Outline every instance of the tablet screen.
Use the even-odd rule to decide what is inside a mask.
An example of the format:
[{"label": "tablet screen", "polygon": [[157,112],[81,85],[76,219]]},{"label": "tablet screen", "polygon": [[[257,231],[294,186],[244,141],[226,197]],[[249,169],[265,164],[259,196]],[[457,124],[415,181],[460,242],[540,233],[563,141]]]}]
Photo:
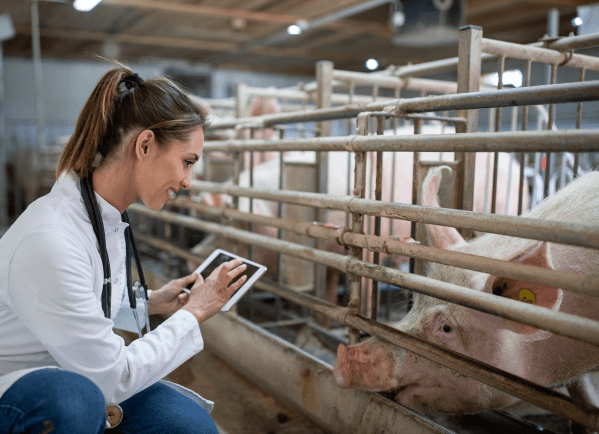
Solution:
[{"label": "tablet screen", "polygon": [[[220,265],[237,258],[235,258],[227,255],[223,253],[219,253],[206,267],[203,271],[200,272],[201,276],[205,279]],[[246,274],[247,278],[246,282],[250,280],[251,276],[258,271],[258,267],[249,263],[244,261],[243,263],[247,266],[246,270],[232,280],[229,286],[238,280]]]},{"label": "tablet screen", "polygon": [[[207,264],[205,268],[200,272],[200,274],[204,280],[220,265],[227,262],[237,258],[221,253],[219,253],[211,262]],[[258,267],[245,261],[242,263],[245,264],[247,268],[242,273],[232,280],[229,286],[238,280],[245,275],[247,276],[246,282],[250,280],[250,279],[259,269]],[[191,282],[186,288],[190,290],[195,282]]]}]

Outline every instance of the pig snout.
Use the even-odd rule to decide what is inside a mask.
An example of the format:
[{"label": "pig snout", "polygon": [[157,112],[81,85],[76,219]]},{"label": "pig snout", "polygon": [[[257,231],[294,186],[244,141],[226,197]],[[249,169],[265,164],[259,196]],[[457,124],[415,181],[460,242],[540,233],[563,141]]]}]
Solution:
[{"label": "pig snout", "polygon": [[341,343],[338,348],[338,356],[337,361],[334,367],[333,374],[337,383],[340,388],[358,388],[370,391],[384,391],[397,387],[398,382],[393,374],[396,370],[395,357],[391,350],[386,348],[379,344],[371,344],[369,341],[359,345],[347,347]]}]

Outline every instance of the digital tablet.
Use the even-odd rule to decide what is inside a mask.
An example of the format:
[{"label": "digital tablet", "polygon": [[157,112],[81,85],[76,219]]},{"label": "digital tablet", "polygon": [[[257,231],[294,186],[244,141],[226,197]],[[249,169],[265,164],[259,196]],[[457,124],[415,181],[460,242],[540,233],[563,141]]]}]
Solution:
[{"label": "digital tablet", "polygon": [[[235,259],[241,259],[247,267],[246,270],[236,277],[230,284],[234,283],[243,276],[247,275],[247,280],[232,296],[227,303],[223,306],[222,311],[228,311],[251,287],[268,268],[262,265],[221,249],[216,249],[194,272],[198,273],[205,279],[220,265]],[[191,288],[195,282],[188,285],[183,291],[190,293]]]}]

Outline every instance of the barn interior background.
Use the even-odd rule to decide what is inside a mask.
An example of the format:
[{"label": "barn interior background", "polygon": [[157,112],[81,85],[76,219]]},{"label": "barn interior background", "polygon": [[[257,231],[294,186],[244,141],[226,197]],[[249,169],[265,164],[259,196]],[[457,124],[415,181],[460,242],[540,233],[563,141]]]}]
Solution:
[{"label": "barn interior background", "polygon": [[[136,204],[131,209],[148,273],[154,285],[188,272],[188,267],[221,245],[269,265],[270,275],[260,281],[231,314],[221,314],[202,327],[208,349],[172,374],[173,379],[217,401],[214,416],[222,432],[478,432],[570,432],[569,419],[588,428],[598,429],[597,408],[571,399],[563,386],[558,394],[520,379],[495,374],[490,368],[388,330],[410,310],[413,290],[519,321],[526,314],[497,300],[456,299],[450,289],[424,278],[427,260],[519,279],[526,273],[496,260],[478,260],[431,251],[423,224],[449,219],[466,236],[491,232],[599,249],[598,228],[518,222],[517,216],[599,164],[599,5],[592,1],[540,0],[397,0],[211,1],[102,0],[88,11],[80,0],[2,0],[0,7],[0,225],[4,231],[27,205],[51,188],[58,156],[89,93],[108,66],[93,59],[94,54],[125,61],[142,77],[167,75],[180,81],[209,108],[213,120],[193,190],[176,198],[159,214]],[[531,403],[528,407],[430,419],[394,401],[392,394],[338,388],[331,371],[339,344],[354,344],[371,335],[421,355]],[[533,309],[532,325],[597,346],[599,322],[578,322],[559,313],[547,319]],[[421,184],[428,170],[444,164],[455,170],[440,201],[447,214],[423,209],[412,215],[409,204],[422,205]],[[561,276],[562,287],[577,293],[598,296],[597,276]],[[545,275],[537,270],[526,281],[552,282],[560,273]],[[205,199],[223,194],[228,206],[215,206]],[[479,91],[485,95],[470,98],[467,93]]]}]

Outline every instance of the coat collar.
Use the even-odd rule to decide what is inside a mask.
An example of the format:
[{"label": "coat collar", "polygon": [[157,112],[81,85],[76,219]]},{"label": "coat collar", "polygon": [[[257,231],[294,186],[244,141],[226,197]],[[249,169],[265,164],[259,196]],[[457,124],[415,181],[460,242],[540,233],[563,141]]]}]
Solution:
[{"label": "coat collar", "polygon": [[[80,205],[80,209],[85,213],[85,220],[89,222],[90,220],[81,195],[81,190],[78,176],[73,171],[61,174],[57,181],[53,187],[52,192],[57,191],[61,191],[67,196]],[[123,225],[128,226],[128,224],[122,222],[120,212],[97,193],[94,191],[101,214],[105,229]]]}]

